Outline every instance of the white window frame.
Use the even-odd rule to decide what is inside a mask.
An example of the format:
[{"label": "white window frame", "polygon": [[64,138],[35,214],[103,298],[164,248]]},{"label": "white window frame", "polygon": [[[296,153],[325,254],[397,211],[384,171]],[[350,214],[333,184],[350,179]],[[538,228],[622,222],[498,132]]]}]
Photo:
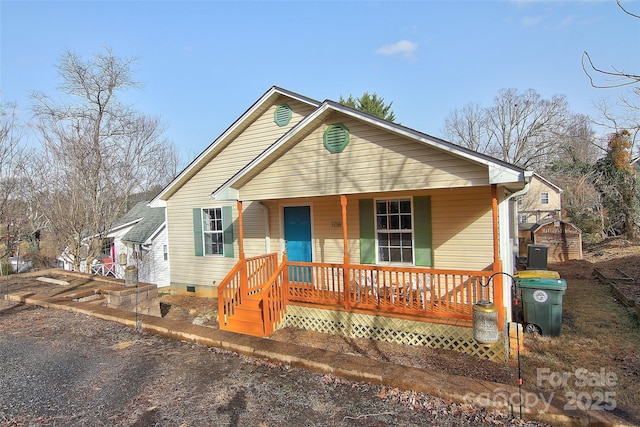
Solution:
[{"label": "white window frame", "polygon": [[[376,249],[376,256],[377,264],[415,265],[415,257],[414,214],[413,200],[410,198],[382,198],[374,200],[375,229]],[[386,239],[386,244],[381,244],[381,234],[392,235],[400,235],[398,239],[392,245],[392,239]],[[410,256],[405,257],[404,250],[409,249],[409,246],[403,244],[403,235],[409,235],[410,239]],[[378,204],[385,202],[387,213],[378,213]],[[390,203],[398,202],[398,212],[389,212]],[[395,216],[398,216],[398,228],[388,228]],[[410,211],[408,213],[402,212],[401,207],[403,202],[408,202]],[[407,223],[402,221],[402,216],[409,217],[409,228],[406,228]],[[399,259],[392,259],[394,251],[398,251]],[[380,228],[379,226],[385,223],[387,224],[387,228]],[[384,256],[386,251],[386,260]]]},{"label": "white window frame", "polygon": [[[221,207],[216,207],[212,208],[202,208],[202,228],[203,250],[203,256],[224,256],[224,227]],[[210,212],[215,213],[214,218],[211,217]],[[208,242],[207,236],[210,236],[210,241]],[[218,230],[217,224],[219,224],[219,228]]]},{"label": "white window frame", "polygon": [[540,201],[541,204],[549,204],[549,193],[547,192],[541,192]]}]

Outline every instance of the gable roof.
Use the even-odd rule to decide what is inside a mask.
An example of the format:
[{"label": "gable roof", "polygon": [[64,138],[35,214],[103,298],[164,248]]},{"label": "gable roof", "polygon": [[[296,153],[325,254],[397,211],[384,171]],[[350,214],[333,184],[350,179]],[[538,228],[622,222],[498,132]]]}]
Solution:
[{"label": "gable roof", "polygon": [[320,102],[304,96],[276,86],[272,86],[231,125],[219,136],[199,155],[168,184],[150,203],[151,206],[156,207],[163,206],[163,201],[165,201],[201,169],[221,150],[237,135],[243,130],[252,119],[260,115],[276,101],[283,97],[296,100],[316,108],[321,104]]},{"label": "gable roof", "polygon": [[212,197],[222,200],[237,199],[238,196],[233,188],[235,184],[248,181],[267,165],[285,152],[310,130],[319,125],[332,113],[338,112],[416,142],[436,148],[474,163],[487,166],[489,171],[489,183],[494,184],[502,184],[514,191],[520,190],[532,173],[516,166],[418,131],[351,108],[330,100],[321,102],[273,85],[257,101],[217,138],[150,202],[150,206],[157,207],[165,206],[167,200],[181,187],[206,165],[256,118],[281,98],[293,99],[313,107],[314,111],[304,118],[253,160],[211,193]]},{"label": "gable roof", "polygon": [[212,197],[219,200],[238,199],[239,195],[234,186],[241,185],[257,175],[264,168],[298,142],[300,137],[304,136],[312,129],[318,126],[332,113],[338,112],[413,141],[430,146],[475,163],[487,166],[489,170],[489,183],[494,184],[516,184],[513,188],[519,190],[530,173],[516,166],[415,130],[351,108],[330,100],[326,100],[312,113],[306,117],[246,166],[221,186],[212,192]]},{"label": "gable roof", "polygon": [[147,243],[149,239],[153,237],[165,223],[165,208],[158,208],[150,207],[146,201],[138,203],[122,217],[115,221],[110,231],[114,231],[123,227],[132,226],[130,230],[125,233],[121,240],[126,242],[142,244]]},{"label": "gable roof", "polygon": [[555,188],[558,193],[562,193],[564,190],[547,179],[537,173],[535,173],[534,171],[533,176],[537,178],[549,186]]}]

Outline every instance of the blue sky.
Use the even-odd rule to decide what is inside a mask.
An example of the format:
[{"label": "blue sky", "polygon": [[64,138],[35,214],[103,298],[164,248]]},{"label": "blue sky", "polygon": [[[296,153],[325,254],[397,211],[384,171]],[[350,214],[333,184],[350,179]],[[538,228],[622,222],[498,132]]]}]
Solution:
[{"label": "blue sky", "polygon": [[[86,57],[108,45],[116,56],[137,56],[135,77],[146,84],[143,89],[125,96],[141,112],[160,117],[167,126],[166,136],[179,147],[188,161],[204,149],[270,87],[276,85],[320,101],[373,91],[392,104],[398,123],[440,137],[445,119],[450,112],[473,101],[488,106],[501,88],[536,89],[545,99],[557,94],[565,95],[573,112],[596,115],[593,102],[631,91],[592,89],[581,67],[581,52],[588,51],[595,63],[605,69],[613,65],[635,73],[640,72],[640,20],[625,15],[613,1],[408,1],[259,1],[82,1],[0,1],[0,100],[17,102],[23,117],[28,120],[31,91],[54,94],[59,81],[54,66],[66,48]],[[628,9],[640,14],[640,2],[624,2]]]}]

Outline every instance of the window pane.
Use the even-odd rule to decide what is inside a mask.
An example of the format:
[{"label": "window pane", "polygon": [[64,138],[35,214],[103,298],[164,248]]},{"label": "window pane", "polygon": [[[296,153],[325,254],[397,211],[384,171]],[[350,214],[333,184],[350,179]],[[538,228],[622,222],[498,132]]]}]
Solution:
[{"label": "window pane", "polygon": [[412,253],[412,249],[410,248],[403,248],[402,251],[402,261],[405,262],[412,262],[413,258]]},{"label": "window pane", "polygon": [[376,212],[379,214],[386,214],[387,212],[386,206],[386,202],[382,201],[381,203],[380,201],[376,203],[377,209],[376,207]]},{"label": "window pane", "polygon": [[205,239],[205,255],[215,255],[222,254],[222,233],[205,233],[204,237]]},{"label": "window pane", "polygon": [[378,216],[377,219],[377,228],[380,230],[385,230],[388,228],[387,225],[387,217],[385,216]]},{"label": "window pane", "polygon": [[394,247],[390,248],[390,255],[389,257],[391,262],[400,262],[402,261],[401,256],[401,250],[398,248],[392,248]]},{"label": "window pane", "polygon": [[400,246],[400,234],[396,233],[391,233],[389,234],[390,244],[392,246]]},{"label": "window pane", "polygon": [[409,215],[402,215],[400,219],[401,221],[401,229],[410,229],[412,228],[411,223],[411,216]]},{"label": "window pane", "polygon": [[402,246],[405,247],[411,247],[412,245],[412,235],[409,233],[402,233]]},{"label": "window pane", "polygon": [[392,213],[399,213],[399,202],[397,201],[390,201],[389,204],[389,212]]},{"label": "window pane", "polygon": [[408,200],[404,200],[400,202],[400,212],[403,213],[411,213],[411,202]]},{"label": "window pane", "polygon": [[385,247],[380,247],[379,250],[379,261],[384,262],[388,262],[390,261],[388,251],[389,250]]},{"label": "window pane", "polygon": [[400,229],[400,217],[397,215],[393,215],[389,217],[390,222],[389,227],[389,229],[393,230],[397,230]]},{"label": "window pane", "polygon": [[387,246],[389,245],[388,234],[384,233],[379,233],[378,236],[378,241],[380,246]]}]

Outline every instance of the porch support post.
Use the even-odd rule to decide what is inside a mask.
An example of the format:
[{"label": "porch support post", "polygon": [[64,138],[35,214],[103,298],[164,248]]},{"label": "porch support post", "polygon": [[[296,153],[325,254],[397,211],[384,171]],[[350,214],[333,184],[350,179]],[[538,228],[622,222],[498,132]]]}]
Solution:
[{"label": "porch support post", "polygon": [[239,252],[239,262],[241,263],[240,274],[240,295],[243,296],[247,295],[248,291],[248,282],[247,267],[245,262],[245,258],[243,242],[244,236],[243,224],[242,205],[242,200],[237,201],[238,218],[239,236],[238,240]]},{"label": "porch support post", "polygon": [[341,195],[342,221],[343,243],[343,275],[344,291],[345,309],[349,309],[351,305],[350,296],[349,266],[350,262],[348,253],[347,226],[347,199],[346,195]]},{"label": "porch support post", "polygon": [[[491,187],[492,209],[493,237],[493,250],[494,254],[493,271],[494,273],[502,271],[502,263],[499,252],[499,238],[498,215],[498,204],[497,185],[492,183]],[[503,284],[504,279],[502,274],[498,274],[493,277],[494,300],[495,298],[494,304],[496,305],[498,312],[498,329],[503,330],[505,315]]]}]

